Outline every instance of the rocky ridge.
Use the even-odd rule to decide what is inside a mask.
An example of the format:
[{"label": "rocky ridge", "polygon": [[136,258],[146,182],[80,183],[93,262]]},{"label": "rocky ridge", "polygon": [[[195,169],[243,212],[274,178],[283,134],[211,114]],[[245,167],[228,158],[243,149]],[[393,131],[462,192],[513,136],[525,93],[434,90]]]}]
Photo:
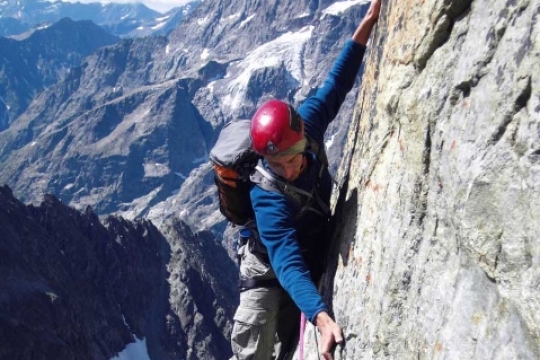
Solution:
[{"label": "rocky ridge", "polygon": [[40,206],[27,206],[14,198],[9,188],[0,186],[0,253],[3,259],[0,266],[0,336],[3,340],[0,349],[0,359],[111,359],[132,342],[144,340],[150,357],[156,359],[228,359],[228,337],[232,315],[237,302],[235,265],[210,233],[194,233],[180,221],[167,222],[163,234],[148,220],[129,221],[111,216],[101,222],[91,209],[80,212],[67,206],[51,195],[47,195]]}]

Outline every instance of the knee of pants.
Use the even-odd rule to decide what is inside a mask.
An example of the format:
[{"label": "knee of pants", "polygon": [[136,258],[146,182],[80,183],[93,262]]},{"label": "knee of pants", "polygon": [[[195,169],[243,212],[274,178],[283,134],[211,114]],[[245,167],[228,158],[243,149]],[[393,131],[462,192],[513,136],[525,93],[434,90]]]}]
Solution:
[{"label": "knee of pants", "polygon": [[280,300],[283,290],[280,288],[257,288],[242,292],[241,296],[240,305],[237,310],[234,317],[235,322],[233,328],[231,336],[231,342],[233,353],[240,359],[246,359],[255,354],[261,359],[270,359],[273,351],[278,317]]},{"label": "knee of pants", "polygon": [[239,307],[234,317],[235,322],[233,326],[231,337],[231,344],[233,353],[237,356],[237,359],[250,359],[256,354],[259,359],[271,358],[273,348],[275,328],[271,330],[272,324],[267,322],[268,312],[263,309],[254,309]]}]

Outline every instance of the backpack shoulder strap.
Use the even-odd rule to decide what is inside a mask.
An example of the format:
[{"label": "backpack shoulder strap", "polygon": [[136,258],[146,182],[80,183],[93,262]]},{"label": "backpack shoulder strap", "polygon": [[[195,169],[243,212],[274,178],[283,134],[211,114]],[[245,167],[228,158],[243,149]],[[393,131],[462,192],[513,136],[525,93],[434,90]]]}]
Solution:
[{"label": "backpack shoulder strap", "polygon": [[[266,170],[260,160],[258,164],[255,168],[255,171],[251,174],[250,179],[251,181],[266,191],[277,192],[285,195],[287,198],[291,199],[300,206],[299,216],[309,209],[318,212],[311,206],[315,200],[323,212],[320,214],[328,214],[330,209],[322,200],[318,194],[319,193],[311,193],[295,186],[287,182],[282,181]],[[298,195],[303,196],[304,200],[303,202]]]},{"label": "backpack shoulder strap", "polygon": [[265,169],[260,159],[258,163],[255,167],[254,171],[251,173],[250,178],[251,182],[252,182],[259,186],[263,189],[267,191],[282,193],[282,191],[278,185],[278,179],[273,175]]},{"label": "backpack shoulder strap", "polygon": [[307,150],[311,151],[312,152],[316,155],[317,160],[326,167],[330,166],[329,165],[329,164],[326,152],[324,148],[324,146],[322,146],[313,138],[309,135],[310,134],[305,133],[306,138],[308,142]]},{"label": "backpack shoulder strap", "polygon": [[[297,187],[282,181],[277,178],[267,171],[264,167],[259,164],[255,168],[255,172],[252,176],[252,181],[255,179],[260,182],[255,182],[265,190],[269,191],[273,191],[283,193],[287,191],[286,189],[299,193],[305,196],[312,197],[312,194],[308,192]],[[260,178],[259,180],[256,174],[259,174]]]}]

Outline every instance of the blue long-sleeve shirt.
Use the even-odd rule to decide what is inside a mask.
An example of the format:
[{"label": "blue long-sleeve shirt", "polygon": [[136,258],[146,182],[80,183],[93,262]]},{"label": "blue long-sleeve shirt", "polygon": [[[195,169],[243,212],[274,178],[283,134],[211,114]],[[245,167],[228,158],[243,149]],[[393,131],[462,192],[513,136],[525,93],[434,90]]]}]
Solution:
[{"label": "blue long-sleeve shirt", "polygon": [[[298,208],[280,192],[266,191],[257,185],[252,185],[250,196],[255,213],[257,226],[262,243],[266,246],[270,262],[280,283],[303,313],[313,323],[318,313],[328,309],[311,278],[310,272],[301,251],[305,242],[317,242],[322,248],[326,248],[323,243],[329,241],[323,231],[314,234],[312,230],[317,223],[327,220],[315,217],[313,212],[308,212],[299,219],[296,219]],[[323,86],[319,88],[315,95],[305,100],[297,110],[304,122],[306,133],[320,145],[324,146],[324,134],[329,124],[336,116],[348,92],[352,89],[365,52],[364,46],[349,40],[335,62]],[[318,170],[321,166],[315,157],[311,157],[308,168],[291,184],[310,192],[313,186],[320,182],[319,194],[325,203],[329,204],[331,189],[331,180],[327,168],[319,181]]]}]

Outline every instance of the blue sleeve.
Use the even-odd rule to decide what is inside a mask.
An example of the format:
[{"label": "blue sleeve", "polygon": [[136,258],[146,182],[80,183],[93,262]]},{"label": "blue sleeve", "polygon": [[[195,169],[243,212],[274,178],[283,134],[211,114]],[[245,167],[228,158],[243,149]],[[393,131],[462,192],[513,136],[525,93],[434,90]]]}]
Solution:
[{"label": "blue sleeve", "polygon": [[353,86],[364,56],[366,47],[349,39],[334,64],[322,87],[319,88],[315,95],[306,99],[298,109],[298,112],[306,124],[306,131],[318,141],[322,141],[326,130],[329,124],[336,116],[346,96]]},{"label": "blue sleeve", "polygon": [[328,310],[310,276],[309,271],[303,259],[297,240],[293,220],[295,215],[292,208],[283,194],[266,191],[257,186],[253,186],[250,193],[252,203],[255,213],[258,230],[262,242],[266,246],[271,264],[280,283],[300,309],[312,323],[319,312]]}]

